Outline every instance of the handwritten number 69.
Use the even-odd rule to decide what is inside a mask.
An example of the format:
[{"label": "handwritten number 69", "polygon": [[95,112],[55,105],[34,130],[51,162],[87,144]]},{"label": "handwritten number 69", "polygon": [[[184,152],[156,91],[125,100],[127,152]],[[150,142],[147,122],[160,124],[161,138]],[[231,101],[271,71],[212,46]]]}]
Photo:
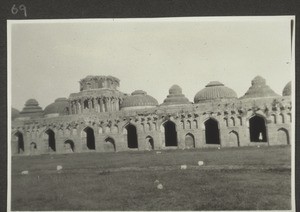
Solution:
[{"label": "handwritten number 69", "polygon": [[25,17],[27,17],[27,13],[25,5],[22,4],[18,6],[18,7],[14,4],[11,9],[12,14],[15,15],[18,13],[20,12],[18,11],[23,11]]}]

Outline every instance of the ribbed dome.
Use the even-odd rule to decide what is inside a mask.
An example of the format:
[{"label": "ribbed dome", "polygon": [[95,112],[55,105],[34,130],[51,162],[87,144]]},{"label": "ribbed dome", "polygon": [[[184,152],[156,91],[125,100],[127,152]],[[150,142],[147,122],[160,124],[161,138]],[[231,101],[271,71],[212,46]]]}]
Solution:
[{"label": "ribbed dome", "polygon": [[251,82],[251,86],[245,94],[245,95],[241,97],[241,99],[246,98],[252,98],[269,97],[278,97],[279,95],[274,92],[267,84],[266,86],[266,80],[260,76],[256,76]]},{"label": "ribbed dome", "polygon": [[204,89],[201,90],[195,95],[194,100],[195,103],[199,103],[213,100],[222,99],[232,99],[237,98],[237,95],[235,91],[230,88],[227,87],[223,84],[217,81],[211,81],[206,85]]},{"label": "ribbed dome", "polygon": [[169,105],[186,104],[191,104],[191,102],[189,102],[188,97],[187,99],[183,93],[182,95],[182,90],[180,86],[176,85],[173,85],[169,90],[169,94],[162,104],[163,105]]},{"label": "ribbed dome", "polygon": [[11,117],[13,121],[15,118],[19,117],[19,115],[20,111],[14,108],[11,108]]},{"label": "ribbed dome", "polygon": [[67,115],[68,114],[67,110],[68,106],[68,102],[67,98],[60,98],[56,99],[54,103],[52,103],[45,108],[44,111],[44,115],[51,114]]},{"label": "ribbed dome", "polygon": [[291,94],[291,81],[287,83],[283,90],[282,95],[285,96],[290,96]]},{"label": "ribbed dome", "polygon": [[43,111],[41,107],[40,107],[38,102],[36,102],[38,101],[34,99],[30,99],[26,101],[25,106],[21,112],[20,111],[20,116],[24,117],[25,116],[30,116],[28,117],[34,116],[38,116],[42,115]]},{"label": "ribbed dome", "polygon": [[158,103],[156,99],[149,95],[144,91],[140,90],[135,90],[137,91],[132,92],[131,96],[128,96],[124,98],[122,104],[121,103],[121,108],[131,107],[142,106],[157,106],[158,104]]}]

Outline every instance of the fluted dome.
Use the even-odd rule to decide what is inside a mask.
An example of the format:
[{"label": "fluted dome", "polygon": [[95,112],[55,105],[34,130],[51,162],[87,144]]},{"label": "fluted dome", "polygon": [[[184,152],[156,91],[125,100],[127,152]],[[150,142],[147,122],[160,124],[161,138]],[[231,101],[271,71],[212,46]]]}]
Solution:
[{"label": "fluted dome", "polygon": [[188,97],[187,99],[183,93],[182,95],[182,90],[180,86],[176,85],[173,85],[169,90],[169,94],[162,104],[163,105],[170,105],[187,104],[191,104],[191,102],[189,102]]},{"label": "fluted dome", "polygon": [[194,100],[195,103],[199,103],[209,101],[221,99],[233,99],[237,98],[237,96],[236,92],[232,89],[225,86],[221,83],[217,81],[212,81],[206,85],[204,89],[201,90],[195,95]]},{"label": "fluted dome", "polygon": [[41,116],[43,113],[43,111],[41,107],[40,107],[38,102],[36,102],[38,101],[34,99],[30,99],[26,101],[25,106],[21,112],[20,111],[20,116],[25,117],[34,117]]},{"label": "fluted dome", "polygon": [[149,95],[144,91],[140,90],[133,91],[131,95],[124,98],[122,104],[121,103],[121,108],[136,107],[154,107],[158,105],[158,103],[156,99]]},{"label": "fluted dome", "polygon": [[291,81],[287,83],[283,90],[282,95],[285,96],[290,96],[291,94]]},{"label": "fluted dome", "polygon": [[270,97],[278,97],[279,95],[274,92],[267,84],[266,86],[266,80],[260,76],[256,76],[251,82],[251,86],[245,94],[245,95],[241,97],[241,99],[246,98],[253,98]]},{"label": "fluted dome", "polygon": [[54,103],[52,103],[45,108],[44,111],[44,115],[51,114],[67,115],[68,113],[68,102],[67,98],[57,98]]},{"label": "fluted dome", "polygon": [[20,111],[14,108],[11,108],[11,119],[13,120],[18,117],[19,117],[19,115]]}]

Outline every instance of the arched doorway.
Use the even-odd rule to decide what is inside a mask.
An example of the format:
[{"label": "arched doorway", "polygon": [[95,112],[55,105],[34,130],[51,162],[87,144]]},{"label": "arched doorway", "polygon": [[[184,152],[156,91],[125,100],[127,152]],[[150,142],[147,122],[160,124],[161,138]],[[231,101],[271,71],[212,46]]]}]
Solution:
[{"label": "arched doorway", "polygon": [[219,130],[218,123],[217,121],[211,118],[204,122],[205,128],[205,138],[206,144],[220,144]]},{"label": "arched doorway", "polygon": [[115,152],[116,150],[115,146],[115,142],[113,138],[109,137],[105,139],[104,150],[106,152]]},{"label": "arched doorway", "polygon": [[229,145],[232,146],[240,146],[239,137],[238,133],[236,131],[233,131],[229,132]]},{"label": "arched doorway", "polygon": [[70,152],[74,152],[75,148],[74,142],[71,140],[66,140],[64,143],[65,152],[70,153]]},{"label": "arched doorway", "polygon": [[48,135],[48,148],[50,151],[54,151],[55,153],[56,149],[55,134],[53,130],[49,129],[44,132]]},{"label": "arched doorway", "polygon": [[266,130],[266,126],[264,118],[256,115],[252,117],[249,120],[250,139],[251,142],[267,142]]},{"label": "arched doorway", "polygon": [[20,154],[24,152],[24,143],[23,134],[21,132],[17,131],[14,135],[16,140],[15,142],[16,143],[11,146],[13,146],[12,148],[13,154],[16,153],[16,154]]},{"label": "arched doorway", "polygon": [[165,139],[165,146],[177,146],[177,134],[175,122],[174,124],[172,121],[168,121],[164,123]]},{"label": "arched doorway", "polygon": [[277,142],[281,144],[290,144],[289,138],[289,134],[287,130],[283,128],[279,128],[281,129],[278,129],[277,134]]},{"label": "arched doorway", "polygon": [[187,135],[186,133],[185,140],[185,148],[189,149],[191,148],[195,148],[195,140],[193,135],[189,133]]},{"label": "arched doorway", "polygon": [[86,140],[86,144],[87,148],[91,150],[95,150],[95,140],[94,131],[91,127],[87,127],[84,129]]},{"label": "arched doorway", "polygon": [[37,150],[37,146],[35,142],[31,142],[30,145],[30,154],[35,154]]},{"label": "arched doorway", "polygon": [[135,126],[131,124],[129,124],[126,126],[127,134],[127,140],[128,148],[135,149],[133,148],[138,148],[137,131]]},{"label": "arched doorway", "polygon": [[154,148],[154,142],[152,137],[151,136],[147,136],[146,139],[146,150],[153,150]]}]

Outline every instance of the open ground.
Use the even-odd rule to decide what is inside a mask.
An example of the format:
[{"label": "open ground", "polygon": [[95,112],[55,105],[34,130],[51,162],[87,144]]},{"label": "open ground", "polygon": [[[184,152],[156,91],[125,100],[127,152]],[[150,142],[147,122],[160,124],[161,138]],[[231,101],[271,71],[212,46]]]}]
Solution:
[{"label": "open ground", "polygon": [[[142,152],[136,151],[112,153],[98,153],[94,152],[84,153],[39,155],[26,157],[18,156],[12,158],[12,181],[11,196],[12,210],[146,210],[278,210],[291,209],[291,189],[290,146],[277,146],[269,147],[246,147],[236,148],[177,150],[147,151]],[[156,179],[163,185],[163,189],[157,189]],[[24,176],[20,173],[26,169],[30,173]],[[60,171],[55,170],[59,164],[63,167]],[[204,165],[198,167],[198,161],[203,161]],[[187,169],[181,169],[181,165],[187,165]]]}]

